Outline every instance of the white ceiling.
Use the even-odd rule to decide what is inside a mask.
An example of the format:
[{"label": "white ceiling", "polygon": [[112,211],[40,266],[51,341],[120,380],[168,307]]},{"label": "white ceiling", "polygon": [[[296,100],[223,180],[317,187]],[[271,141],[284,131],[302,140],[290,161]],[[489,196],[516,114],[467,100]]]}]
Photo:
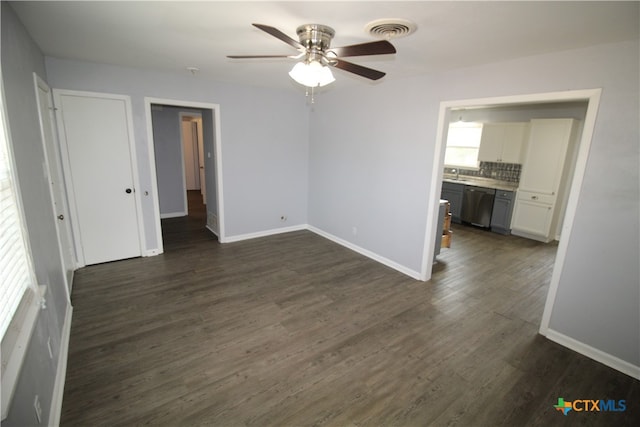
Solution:
[{"label": "white ceiling", "polygon": [[225,57],[230,54],[296,54],[294,48],[252,26],[253,22],[274,26],[296,40],[296,26],[307,23],[318,23],[332,26],[336,32],[332,47],[376,40],[363,29],[368,22],[383,18],[405,18],[417,24],[418,30],[408,37],[392,40],[398,54],[375,57],[354,57],[349,61],[387,72],[386,77],[375,83],[339,70],[334,72],[339,85],[383,84],[387,80],[550,52],[586,47],[591,45],[640,38],[639,2],[469,2],[397,1],[304,2],[187,1],[65,2],[54,1],[40,2],[12,2],[16,12],[36,42],[47,56],[154,69],[189,74],[185,67],[194,66],[200,69],[199,76],[235,83],[276,87],[291,87],[292,83],[287,74],[295,60],[232,60]]}]

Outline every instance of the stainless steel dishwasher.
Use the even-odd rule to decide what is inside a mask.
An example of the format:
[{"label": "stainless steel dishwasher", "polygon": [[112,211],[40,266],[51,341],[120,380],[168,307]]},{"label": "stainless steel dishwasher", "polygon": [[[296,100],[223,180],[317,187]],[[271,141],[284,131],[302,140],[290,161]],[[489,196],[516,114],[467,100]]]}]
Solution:
[{"label": "stainless steel dishwasher", "polygon": [[462,221],[470,224],[487,228],[490,227],[492,213],[495,195],[495,189],[471,186],[465,186],[462,205],[461,218]]}]

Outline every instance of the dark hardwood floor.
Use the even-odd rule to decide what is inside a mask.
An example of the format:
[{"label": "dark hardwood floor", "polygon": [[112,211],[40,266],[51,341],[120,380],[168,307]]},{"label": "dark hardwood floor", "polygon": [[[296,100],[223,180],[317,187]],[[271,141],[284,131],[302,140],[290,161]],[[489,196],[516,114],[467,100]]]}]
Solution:
[{"label": "dark hardwood floor", "polygon": [[[640,386],[636,380],[553,343],[537,334],[557,247],[510,236],[502,236],[467,227],[455,226],[452,248],[443,250],[430,283],[416,281],[310,232],[304,231],[221,245],[204,227],[204,209],[193,207],[191,217],[163,220],[165,254],[87,267],[76,272],[72,295],[74,308],[62,420],[62,426],[119,426],[142,425],[183,426],[402,426],[639,425]],[[580,399],[625,399],[628,409],[624,412],[569,412],[566,417],[552,407],[561,397],[568,401]]]}]

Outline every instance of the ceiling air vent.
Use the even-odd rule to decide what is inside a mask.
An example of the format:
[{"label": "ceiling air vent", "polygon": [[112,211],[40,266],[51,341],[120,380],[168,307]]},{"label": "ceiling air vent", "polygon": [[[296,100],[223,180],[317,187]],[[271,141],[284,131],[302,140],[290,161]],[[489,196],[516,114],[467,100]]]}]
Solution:
[{"label": "ceiling air vent", "polygon": [[416,31],[417,27],[413,22],[403,19],[379,19],[381,20],[376,20],[369,23],[365,26],[365,30],[370,34],[376,37],[381,38],[388,39],[404,37]]}]

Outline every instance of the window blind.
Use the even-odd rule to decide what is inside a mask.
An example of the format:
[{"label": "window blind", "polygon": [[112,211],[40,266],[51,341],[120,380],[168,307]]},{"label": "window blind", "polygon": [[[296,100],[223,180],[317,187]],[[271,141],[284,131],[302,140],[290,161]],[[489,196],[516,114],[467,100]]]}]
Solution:
[{"label": "window blind", "polygon": [[7,130],[5,124],[4,106],[0,103],[0,231],[0,337],[4,337],[26,291],[31,287],[35,287],[34,277],[29,254],[27,250],[20,212],[17,197],[15,182],[12,172],[12,165],[7,138]]}]

